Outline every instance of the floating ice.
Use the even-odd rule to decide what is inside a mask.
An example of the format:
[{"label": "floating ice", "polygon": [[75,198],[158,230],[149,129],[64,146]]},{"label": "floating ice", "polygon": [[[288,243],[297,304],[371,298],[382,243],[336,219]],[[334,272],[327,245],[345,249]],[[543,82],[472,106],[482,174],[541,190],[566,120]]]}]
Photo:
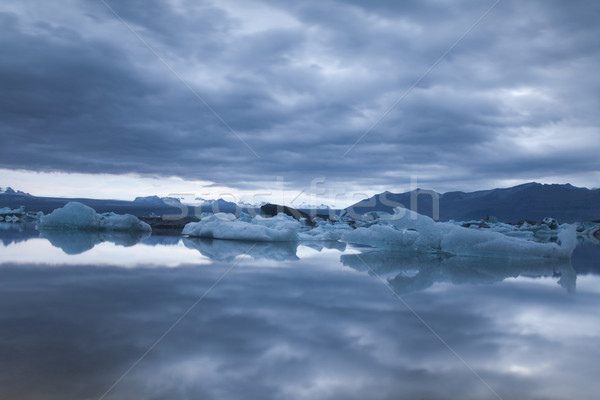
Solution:
[{"label": "floating ice", "polygon": [[188,223],[184,228],[182,233],[187,236],[220,239],[240,240],[253,241],[298,241],[298,233],[301,228],[301,224],[296,220],[282,213],[272,218],[268,218],[256,216],[247,223],[247,218],[237,220],[234,214],[218,213],[204,218],[199,222]]},{"label": "floating ice", "polygon": [[345,233],[353,229],[348,224],[341,222],[333,224],[324,221],[320,225],[314,228],[304,232],[300,232],[298,235],[299,239],[305,241],[317,240],[320,241],[337,241],[341,239],[344,233]]},{"label": "floating ice", "polygon": [[117,231],[145,232],[151,231],[151,227],[147,223],[140,221],[137,217],[128,214],[120,215],[113,213],[97,214],[94,209],[78,202],[69,202],[62,208],[57,209],[48,215],[41,217],[37,225],[38,229],[42,230],[47,229],[80,230]]},{"label": "floating ice", "polygon": [[[430,218],[402,208],[396,208],[393,215],[382,213],[371,213],[361,221],[340,221],[333,223],[326,221],[317,221],[317,226],[312,228],[282,213],[270,218],[259,216],[252,217],[242,213],[237,219],[234,214],[220,213],[205,216],[201,221],[187,224],[182,233],[192,237],[268,242],[281,241],[339,241],[349,243],[368,245],[378,248],[398,251],[440,253],[464,256],[511,258],[569,258],[576,244],[575,226],[554,226],[554,234],[558,234],[558,243],[539,243],[527,239],[534,235],[531,231],[513,232],[507,224],[494,223],[495,229],[481,227],[478,223],[474,228],[468,228],[452,223],[435,222]],[[350,223],[360,226],[354,230]],[[519,237],[508,236],[516,233]]]},{"label": "floating ice", "polygon": [[0,221],[11,222],[18,222],[23,221],[32,220],[36,218],[37,214],[28,214],[25,207],[23,205],[17,209],[12,209],[9,207],[4,207],[0,208]]},{"label": "floating ice", "polygon": [[430,218],[405,209],[396,208],[394,215],[380,216],[376,224],[366,228],[364,227],[345,233],[342,238],[345,242],[369,245],[383,249],[410,251],[438,252],[464,256],[507,257],[524,258],[522,257],[569,258],[577,243],[574,225],[560,231],[559,236],[560,245],[556,243],[539,243],[518,238],[507,236],[499,232],[481,229],[469,229],[450,223],[435,222]]}]

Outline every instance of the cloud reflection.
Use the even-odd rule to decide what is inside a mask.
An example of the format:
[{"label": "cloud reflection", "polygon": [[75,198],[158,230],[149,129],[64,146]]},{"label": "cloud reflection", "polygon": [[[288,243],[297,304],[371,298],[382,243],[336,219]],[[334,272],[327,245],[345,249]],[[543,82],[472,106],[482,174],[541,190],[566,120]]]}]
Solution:
[{"label": "cloud reflection", "polygon": [[[347,268],[324,268],[321,260],[281,261],[290,268],[264,268],[262,259],[251,262],[252,268],[238,268],[222,282],[110,393],[109,399],[148,398],[374,399],[445,398],[481,399],[494,397],[399,302],[395,301],[376,279]],[[4,264],[0,271],[0,353],[4,361],[0,370],[0,398],[61,399],[98,398],[172,323],[212,285],[229,265],[217,263],[209,268],[188,266],[177,268],[55,267]],[[504,398],[589,398],[600,389],[593,368],[600,354],[597,330],[587,328],[600,324],[596,308],[600,293],[584,290],[574,296],[528,279],[492,285],[473,285],[482,281],[465,277],[474,269],[466,268],[462,285],[434,285],[434,289],[406,294],[406,301]],[[328,262],[337,263],[340,254],[331,253]]]}]

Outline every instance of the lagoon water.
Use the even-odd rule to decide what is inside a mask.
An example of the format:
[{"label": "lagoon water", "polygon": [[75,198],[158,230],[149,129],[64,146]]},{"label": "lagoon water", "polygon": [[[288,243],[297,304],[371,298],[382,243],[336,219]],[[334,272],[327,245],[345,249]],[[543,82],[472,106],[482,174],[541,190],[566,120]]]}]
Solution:
[{"label": "lagoon water", "polygon": [[600,248],[590,244],[577,248],[571,261],[501,260],[400,253],[348,246],[337,242],[266,244],[160,236],[139,237],[51,232],[40,236],[37,231],[3,223],[0,232],[0,399],[486,399],[596,399],[600,389],[597,373],[600,357]]}]

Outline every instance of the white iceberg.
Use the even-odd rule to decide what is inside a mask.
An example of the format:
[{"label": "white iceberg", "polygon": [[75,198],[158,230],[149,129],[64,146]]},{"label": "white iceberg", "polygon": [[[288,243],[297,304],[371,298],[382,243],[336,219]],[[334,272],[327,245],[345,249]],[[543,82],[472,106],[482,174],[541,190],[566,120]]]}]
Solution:
[{"label": "white iceberg", "polygon": [[296,220],[282,213],[272,218],[268,218],[256,216],[248,222],[246,218],[240,219],[236,219],[235,214],[221,213],[207,216],[198,222],[189,223],[183,228],[182,234],[194,237],[221,239],[255,241],[298,241],[298,233],[301,228],[301,224]]},{"label": "white iceberg", "polygon": [[396,208],[393,215],[382,213],[369,213],[370,221],[355,229],[347,223],[340,221],[332,224],[328,221],[317,221],[317,226],[312,228],[283,213],[271,218],[241,214],[238,218],[234,214],[220,213],[204,216],[200,222],[193,222],[186,225],[183,230],[183,234],[192,237],[266,242],[287,241],[298,241],[306,243],[318,241],[335,241],[372,246],[377,248],[397,251],[441,253],[463,256],[511,258],[569,258],[577,243],[574,226],[565,226],[558,230],[558,243],[543,243],[527,240],[531,235],[519,234],[526,238],[507,236],[507,227],[502,226],[498,231],[492,229],[466,228],[453,223],[435,222],[430,218],[402,208]]},{"label": "white iceberg", "polygon": [[128,214],[120,215],[112,213],[97,214],[94,209],[78,202],[69,202],[62,208],[56,209],[51,213],[41,217],[36,227],[41,230],[48,229],[79,230],[118,231],[143,232],[151,231],[151,227],[147,223],[140,221],[137,217]]},{"label": "white iceberg", "polygon": [[298,234],[299,239],[303,241],[337,241],[341,239],[344,234],[352,229],[349,225],[343,222],[339,222],[332,224],[328,222],[324,221],[318,226],[309,230],[302,232]]},{"label": "white iceberg", "polygon": [[469,229],[451,223],[437,222],[426,216],[401,208],[395,208],[394,215],[380,216],[377,223],[366,228],[362,227],[346,233],[342,236],[342,240],[351,243],[362,244],[384,249],[405,251],[430,252],[437,252],[463,256],[474,256],[518,258],[528,257],[561,258],[569,258],[577,243],[575,227],[571,226],[559,232],[560,245],[556,243],[540,243],[514,237],[510,237],[498,232],[479,229]]}]

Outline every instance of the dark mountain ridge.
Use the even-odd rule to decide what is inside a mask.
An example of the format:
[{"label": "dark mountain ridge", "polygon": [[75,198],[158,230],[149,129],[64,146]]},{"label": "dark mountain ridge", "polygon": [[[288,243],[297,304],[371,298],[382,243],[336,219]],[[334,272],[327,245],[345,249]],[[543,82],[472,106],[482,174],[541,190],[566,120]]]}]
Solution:
[{"label": "dark mountain ridge", "polygon": [[[550,216],[562,222],[590,221],[600,219],[600,189],[579,188],[568,184],[542,184],[533,182],[507,188],[468,192],[454,191],[441,194],[433,191],[418,189],[410,192],[396,193],[384,192],[350,206],[346,210],[351,214],[361,214],[371,211],[379,211],[392,212],[394,207],[401,206],[442,221],[455,220],[459,221],[470,220],[477,220],[492,216],[504,222],[515,222],[528,219],[538,221]],[[437,201],[439,205],[439,214],[435,215]]]}]

